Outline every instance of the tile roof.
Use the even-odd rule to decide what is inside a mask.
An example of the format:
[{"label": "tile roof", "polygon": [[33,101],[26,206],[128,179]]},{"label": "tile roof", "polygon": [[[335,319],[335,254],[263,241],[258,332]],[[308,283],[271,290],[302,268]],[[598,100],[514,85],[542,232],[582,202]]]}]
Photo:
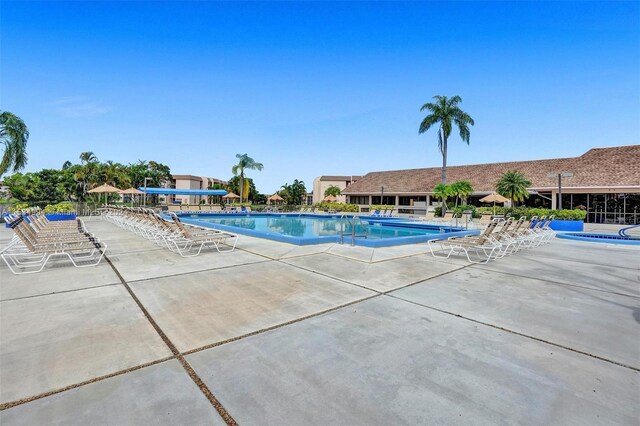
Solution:
[{"label": "tile roof", "polygon": [[355,181],[362,178],[362,176],[358,176],[355,175],[351,176],[320,176],[319,180],[322,181],[351,181],[351,180]]},{"label": "tile roof", "polygon": [[[602,187],[629,186],[640,187],[640,144],[608,148],[594,148],[579,157],[526,161],[493,163],[462,166],[448,166],[447,171],[447,181],[469,180],[476,192],[490,192],[495,190],[496,182],[503,173],[510,170],[522,172],[532,183],[531,188],[536,189],[557,187],[557,178],[548,178],[549,173],[572,172],[575,176],[563,179],[563,187]],[[384,185],[384,192],[390,194],[429,193],[441,180],[441,167],[373,172],[367,174],[342,192],[346,195],[367,194],[379,193]]]}]

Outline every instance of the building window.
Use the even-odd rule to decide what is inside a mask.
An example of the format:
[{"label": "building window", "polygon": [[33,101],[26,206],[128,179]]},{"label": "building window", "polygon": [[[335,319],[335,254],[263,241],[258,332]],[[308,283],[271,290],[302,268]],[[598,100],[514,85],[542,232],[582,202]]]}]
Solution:
[{"label": "building window", "polygon": [[350,204],[367,205],[369,204],[369,197],[367,196],[350,196],[349,198],[349,202]]}]

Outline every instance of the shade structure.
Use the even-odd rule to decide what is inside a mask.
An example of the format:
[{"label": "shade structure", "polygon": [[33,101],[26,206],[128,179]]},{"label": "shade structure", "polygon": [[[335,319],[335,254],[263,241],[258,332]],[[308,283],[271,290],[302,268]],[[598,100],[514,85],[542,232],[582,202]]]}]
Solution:
[{"label": "shade structure", "polygon": [[333,195],[329,195],[325,197],[324,197],[323,201],[329,202],[332,203],[337,201],[337,198]]},{"label": "shade structure", "polygon": [[280,201],[284,201],[284,199],[280,196],[278,194],[274,194],[268,198],[268,201],[273,201],[275,202]]},{"label": "shade structure", "polygon": [[144,192],[132,187],[131,188],[127,188],[129,189],[119,191],[120,194],[122,194],[137,195],[144,194]]},{"label": "shade structure", "polygon": [[[105,183],[105,184],[99,186],[91,190],[87,191],[88,193],[99,194],[119,193],[121,190],[118,188],[112,186]],[[106,202],[106,196],[105,194],[105,204]]]},{"label": "shade structure", "polygon": [[240,196],[232,192],[230,192],[223,196],[222,197],[222,198],[227,199],[239,199],[240,197]]},{"label": "shade structure", "polygon": [[503,203],[509,201],[509,199],[502,196],[496,193],[491,193],[493,194],[488,195],[478,201],[485,203]]},{"label": "shade structure", "polygon": [[[137,195],[141,195],[145,193],[133,187],[130,187],[130,188],[123,190],[122,189],[119,193],[122,195],[133,195],[131,196]],[[131,206],[133,206],[134,198],[135,197],[131,197]]]},{"label": "shade structure", "polygon": [[493,202],[493,213],[495,216],[495,206],[496,202],[499,203],[504,203],[510,200],[496,193],[493,193],[479,200],[484,203],[489,203]]},{"label": "shade structure", "polygon": [[86,192],[91,193],[96,193],[100,194],[105,193],[119,193],[121,190],[118,188],[112,186],[105,183],[105,184],[99,186],[88,191]]},{"label": "shade structure", "polygon": [[226,195],[228,191],[222,190],[207,190],[187,189],[165,188],[138,187],[138,189],[148,194],[173,195],[196,195],[215,196]]}]

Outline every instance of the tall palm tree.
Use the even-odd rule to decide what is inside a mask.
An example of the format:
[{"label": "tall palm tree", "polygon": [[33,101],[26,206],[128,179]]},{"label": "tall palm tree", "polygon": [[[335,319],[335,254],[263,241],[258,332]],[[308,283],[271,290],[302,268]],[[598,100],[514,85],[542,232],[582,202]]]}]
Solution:
[{"label": "tall palm tree", "polygon": [[0,114],[0,143],[4,145],[4,153],[0,165],[0,176],[12,168],[15,173],[26,166],[27,160],[26,147],[29,136],[29,131],[23,120],[12,113],[7,111],[2,111]]},{"label": "tall palm tree", "polygon": [[236,158],[239,160],[237,164],[232,167],[232,174],[240,176],[240,201],[242,204],[245,190],[244,186],[245,182],[245,169],[256,170],[263,171],[263,164],[257,162],[246,154],[236,154]]},{"label": "tall palm tree", "polygon": [[442,184],[446,184],[447,153],[447,147],[448,139],[451,134],[454,124],[458,127],[460,136],[463,141],[469,144],[470,134],[469,125],[474,125],[474,120],[465,112],[460,109],[457,104],[463,101],[459,96],[454,96],[450,99],[445,96],[434,96],[436,103],[426,103],[421,107],[420,111],[428,110],[429,114],[422,121],[419,128],[419,134],[424,133],[431,128],[434,124],[439,123],[440,125],[438,132],[438,146],[443,157],[442,176],[441,180]]},{"label": "tall palm tree", "polygon": [[527,190],[531,183],[522,173],[515,171],[507,171],[501,176],[496,185],[496,192],[501,195],[510,199],[513,207],[513,202],[523,201],[530,196]]}]

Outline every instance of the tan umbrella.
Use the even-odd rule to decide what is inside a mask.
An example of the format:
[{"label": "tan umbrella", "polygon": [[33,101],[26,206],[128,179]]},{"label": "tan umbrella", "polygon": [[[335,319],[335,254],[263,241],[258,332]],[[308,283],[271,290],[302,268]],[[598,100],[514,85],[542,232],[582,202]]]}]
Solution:
[{"label": "tan umbrella", "polygon": [[140,195],[145,193],[133,187],[130,188],[127,188],[129,189],[119,191],[119,193],[123,194],[136,195]]},{"label": "tan umbrella", "polygon": [[[145,193],[133,187],[127,188],[129,189],[119,191],[120,194],[127,195],[140,195]],[[132,206],[133,204],[133,197],[132,199]]]},{"label": "tan umbrella", "polygon": [[240,199],[240,196],[232,192],[229,192],[229,193],[223,196],[222,195],[222,199],[228,200],[239,199]]},{"label": "tan umbrella", "polygon": [[328,195],[322,200],[328,202],[333,203],[337,201],[337,198],[333,195]]},{"label": "tan umbrella", "polygon": [[[102,194],[115,193],[119,193],[121,190],[118,188],[112,186],[105,183],[105,184],[99,186],[88,191],[86,192],[91,193]],[[106,195],[105,197],[105,203],[106,201]]]},{"label": "tan umbrella", "polygon": [[271,203],[271,201],[276,202],[280,201],[284,201],[284,199],[280,196],[277,194],[273,194],[275,195],[270,196],[267,201],[269,202],[267,203]]},{"label": "tan umbrella", "polygon": [[493,202],[494,212],[494,216],[495,214],[495,206],[496,202],[499,203],[504,203],[510,200],[496,193],[493,193],[485,197],[479,200],[484,203],[489,203]]}]

